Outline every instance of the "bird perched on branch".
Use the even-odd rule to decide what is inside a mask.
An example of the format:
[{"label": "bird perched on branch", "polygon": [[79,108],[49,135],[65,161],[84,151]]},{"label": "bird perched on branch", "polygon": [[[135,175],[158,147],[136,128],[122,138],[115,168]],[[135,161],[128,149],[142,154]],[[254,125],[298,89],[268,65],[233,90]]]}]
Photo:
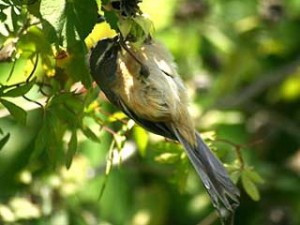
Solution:
[{"label": "bird perched on branch", "polygon": [[213,202],[214,206],[221,212],[224,207],[229,213],[233,213],[238,204],[239,191],[229,178],[227,173],[221,162],[216,158],[195,130],[191,117],[187,109],[187,98],[186,91],[181,79],[177,73],[176,67],[170,54],[162,45],[152,40],[145,43],[138,49],[129,43],[124,43],[120,44],[119,37],[112,39],[107,39],[100,41],[92,51],[90,57],[90,72],[94,79],[110,101],[132,119],[147,130],[170,139],[179,141],[184,147],[189,158],[200,177]]},{"label": "bird perched on branch", "polygon": [[[211,198],[213,204],[219,213],[223,224],[232,224],[234,212],[239,203],[239,191],[230,179],[223,165],[210,150],[194,127],[193,121],[187,109],[188,101],[186,90],[178,72],[172,56],[166,48],[152,38],[149,34],[137,44],[130,40],[139,40],[139,38],[132,38],[129,31],[125,38],[121,32],[115,37],[102,40],[98,42],[91,52],[89,60],[90,66],[90,71],[93,78],[110,101],[138,124],[147,130],[154,133],[179,142],[183,145],[187,155],[195,169],[199,175],[207,191]],[[135,34],[139,32],[132,32]]]}]

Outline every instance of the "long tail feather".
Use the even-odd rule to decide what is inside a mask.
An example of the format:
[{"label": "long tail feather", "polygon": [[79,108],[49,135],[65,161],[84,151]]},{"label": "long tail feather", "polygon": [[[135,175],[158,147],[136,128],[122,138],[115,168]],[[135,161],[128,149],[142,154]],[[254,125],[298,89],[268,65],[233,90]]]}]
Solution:
[{"label": "long tail feather", "polygon": [[192,145],[185,140],[176,129],[175,133],[178,139],[184,146],[186,150],[187,154],[193,165],[200,177],[206,189],[212,200],[214,206],[217,210],[220,215],[223,224],[233,224],[234,211],[239,204],[239,191],[230,179],[228,175],[226,170],[222,164],[213,154],[201,138],[199,134],[196,133],[196,145]]}]

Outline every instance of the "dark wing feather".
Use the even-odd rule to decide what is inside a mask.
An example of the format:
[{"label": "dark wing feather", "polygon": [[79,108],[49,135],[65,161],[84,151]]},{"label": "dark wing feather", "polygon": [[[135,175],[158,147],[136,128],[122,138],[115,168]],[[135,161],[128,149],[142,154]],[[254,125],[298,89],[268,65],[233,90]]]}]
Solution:
[{"label": "dark wing feather", "polygon": [[172,130],[163,122],[153,122],[139,117],[123,103],[121,99],[119,99],[117,105],[128,117],[132,119],[138,124],[147,130],[158,135],[160,135],[170,139],[177,140],[177,139]]},{"label": "dark wing feather", "polygon": [[224,167],[220,161],[215,157],[211,151],[204,142],[198,133],[196,133],[196,139],[197,143],[195,147],[189,143],[180,135],[180,131],[174,127],[174,131],[178,139],[184,146],[187,154],[193,165],[200,177],[206,189],[212,200],[214,206],[220,214],[221,220],[223,225],[232,225],[233,223],[234,213],[239,204],[239,191],[230,179]]}]

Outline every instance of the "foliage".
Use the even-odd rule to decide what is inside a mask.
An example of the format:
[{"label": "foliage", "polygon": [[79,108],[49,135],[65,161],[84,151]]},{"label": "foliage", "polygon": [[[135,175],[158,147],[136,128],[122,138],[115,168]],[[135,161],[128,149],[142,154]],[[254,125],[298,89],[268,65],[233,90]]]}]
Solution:
[{"label": "foliage", "polygon": [[[146,132],[113,108],[100,93],[93,83],[86,64],[86,57],[90,48],[101,38],[114,36],[115,32],[109,26],[117,30],[119,26],[123,35],[133,26],[141,27],[144,33],[153,32],[151,22],[143,24],[137,19],[123,25],[114,14],[101,11],[101,0],[0,0],[0,198],[0,224],[129,224],[133,225],[148,224],[207,224],[205,219],[213,218],[209,224],[216,224],[213,210],[206,194],[179,145]],[[144,0],[141,6],[142,11],[148,13],[156,29],[154,36],[166,45],[172,52],[178,64],[178,70],[186,82],[191,98],[191,112],[194,117],[197,128],[208,131],[202,135],[224,162],[234,181],[238,183],[242,191],[241,205],[237,213],[237,224],[299,224],[300,197],[298,189],[299,183],[299,168],[300,112],[299,32],[300,6],[297,0],[222,1],[192,0]],[[98,13],[105,15],[106,23],[97,23]]]}]

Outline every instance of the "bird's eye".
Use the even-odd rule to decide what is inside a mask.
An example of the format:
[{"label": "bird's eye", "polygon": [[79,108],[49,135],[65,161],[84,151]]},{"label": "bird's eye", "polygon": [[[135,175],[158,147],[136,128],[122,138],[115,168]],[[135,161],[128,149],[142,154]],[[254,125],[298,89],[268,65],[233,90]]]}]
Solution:
[{"label": "bird's eye", "polygon": [[144,65],[142,65],[140,71],[140,75],[146,78],[150,75],[150,72],[148,67]]},{"label": "bird's eye", "polygon": [[121,2],[119,1],[113,1],[111,4],[114,9],[116,10],[120,10],[121,8]]}]

